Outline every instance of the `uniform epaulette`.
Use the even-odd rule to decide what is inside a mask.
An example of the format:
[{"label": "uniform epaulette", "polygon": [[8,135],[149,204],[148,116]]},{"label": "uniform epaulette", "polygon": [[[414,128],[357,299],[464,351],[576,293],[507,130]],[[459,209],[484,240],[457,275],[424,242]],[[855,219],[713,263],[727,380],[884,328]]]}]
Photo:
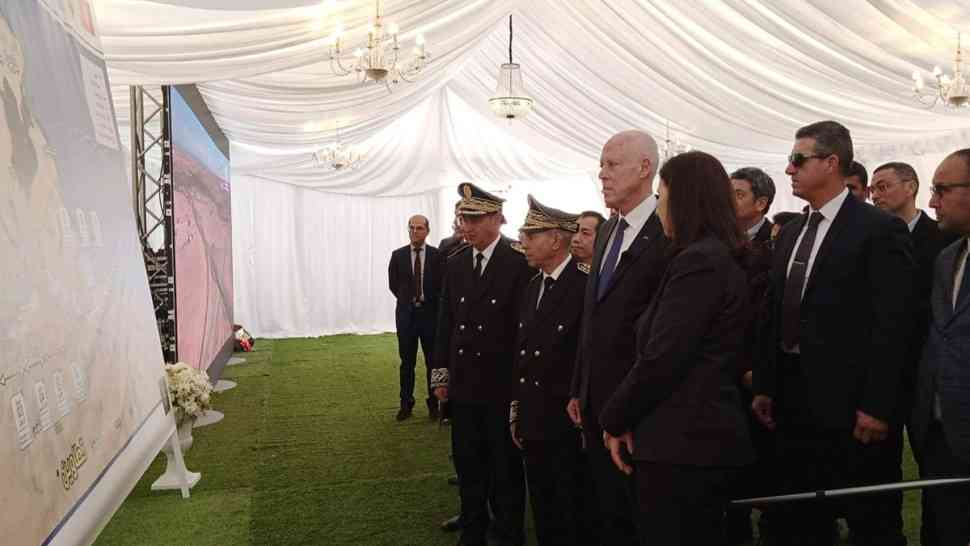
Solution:
[{"label": "uniform epaulette", "polygon": [[524,256],[525,252],[521,244],[521,243],[514,241],[510,243],[510,247],[517,252],[523,254]]},{"label": "uniform epaulette", "polygon": [[577,262],[577,268],[583,273],[588,275],[590,272],[591,268],[589,264],[581,262]]},{"label": "uniform epaulette", "polygon": [[463,242],[450,251],[446,259],[451,259],[466,249],[470,247],[470,244],[466,242]]}]

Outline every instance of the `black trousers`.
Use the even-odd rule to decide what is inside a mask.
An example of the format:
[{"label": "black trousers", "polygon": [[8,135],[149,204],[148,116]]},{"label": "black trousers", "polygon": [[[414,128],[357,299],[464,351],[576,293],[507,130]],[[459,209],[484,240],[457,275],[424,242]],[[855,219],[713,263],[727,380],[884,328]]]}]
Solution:
[{"label": "black trousers", "polygon": [[492,489],[493,502],[492,506],[495,517],[493,535],[511,544],[522,544],[524,540],[525,482],[522,460],[508,433],[508,405],[463,403],[452,399],[452,446],[455,464],[460,480],[459,488],[461,501],[462,535],[462,544],[470,546],[484,545],[489,524],[487,505],[490,485]]},{"label": "black trousers", "polygon": [[729,468],[714,468],[636,461],[634,477],[636,483],[638,507],[638,527],[640,531],[640,545],[684,546],[717,546],[723,544],[722,517],[729,498],[730,485],[737,471]]},{"label": "black trousers", "polygon": [[400,401],[414,403],[416,359],[419,341],[425,358],[425,384],[428,394],[427,401],[429,405],[436,402],[430,387],[430,380],[437,314],[436,306],[426,304],[419,307],[408,305],[398,304],[396,311],[396,323],[398,346],[400,361]]},{"label": "black trousers", "polygon": [[[970,486],[964,485],[955,486],[931,488],[924,491],[924,501],[929,500],[932,505],[933,520],[929,522],[933,527],[938,546],[966,546],[970,541]],[[927,438],[921,451],[921,476],[925,479],[929,479],[970,476],[970,462],[958,458],[950,448],[946,440],[942,427],[937,421],[928,428]]]},{"label": "black trousers", "polygon": [[[757,458],[755,462],[739,470],[737,479],[732,483],[731,499],[765,496],[773,494],[772,488],[777,481],[777,472],[774,455],[775,443],[774,433],[768,430],[755,419],[750,409],[752,397],[743,385],[739,385],[739,389],[742,394],[742,409],[747,416],[750,434]],[[752,508],[748,506],[730,506],[726,507],[726,527],[728,538],[733,538],[751,531],[751,516]],[[767,530],[767,512],[771,509],[766,505],[760,508],[761,514],[760,522],[762,534]]]},{"label": "black trousers", "polygon": [[527,442],[523,458],[525,462],[529,496],[533,514],[539,546],[595,546],[599,540],[596,527],[595,508],[592,485],[579,431],[572,430],[561,437],[543,440],[542,444]]},{"label": "black trousers", "polygon": [[[866,445],[856,440],[851,429],[841,430],[823,429],[815,425],[808,409],[809,396],[821,394],[808,392],[803,388],[807,382],[801,374],[797,357],[785,356],[780,359],[783,372],[776,404],[776,462],[779,473],[778,494],[792,493],[893,482],[898,481],[901,472],[897,454],[902,437],[900,427],[892,427],[886,440]],[[779,544],[795,546],[829,546],[833,544],[832,521],[835,516],[845,517],[852,532],[853,543],[857,546],[898,546],[907,544],[902,532],[901,503],[898,494],[889,493],[827,501],[808,501],[779,504],[771,508],[771,526]]]},{"label": "black trousers", "polygon": [[634,517],[636,494],[633,480],[617,468],[603,442],[602,431],[595,419],[597,413],[591,412],[588,416],[585,412],[583,419],[587,450],[587,459],[595,486],[596,499],[599,510],[600,543],[604,546],[636,546],[640,544]]}]

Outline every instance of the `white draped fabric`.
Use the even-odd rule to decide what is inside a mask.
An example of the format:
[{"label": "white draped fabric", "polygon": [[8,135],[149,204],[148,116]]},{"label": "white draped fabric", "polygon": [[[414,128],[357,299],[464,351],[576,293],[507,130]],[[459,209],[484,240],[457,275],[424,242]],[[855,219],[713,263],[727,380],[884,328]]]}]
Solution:
[{"label": "white draped fabric", "polygon": [[[250,220],[236,222],[237,274],[237,316],[260,335],[314,334],[337,331],[367,331],[389,328],[392,314],[383,285],[386,252],[405,241],[406,215],[425,210],[442,229],[449,221],[455,183],[468,179],[507,193],[510,229],[521,221],[523,187],[571,209],[603,208],[594,188],[599,148],[616,131],[637,126],[661,137],[667,119],[682,142],[718,156],[729,169],[752,164],[766,169],[780,186],[774,210],[799,209],[782,171],[795,128],[818,119],[838,119],[852,130],[859,158],[871,169],[886,160],[912,161],[924,180],[919,205],[926,207],[925,189],[939,156],[970,142],[968,111],[926,110],[911,100],[909,74],[938,65],[949,71],[957,30],[970,30],[970,5],[954,0],[738,0],[684,2],[671,0],[386,0],[386,15],[400,26],[406,50],[421,31],[434,58],[417,83],[386,88],[329,75],[327,37],[340,22],[349,45],[363,41],[375,2],[369,0],[312,2],[308,0],[101,0],[95,4],[121,121],[125,121],[128,84],[199,82],[204,98],[233,144],[234,204],[248,206]],[[508,14],[515,18],[514,54],[537,105],[530,117],[510,124],[492,117],[487,106],[499,64],[508,60]],[[305,203],[313,203],[321,218],[349,228],[337,238],[367,251],[323,254],[347,267],[331,264],[335,286],[347,285],[335,296],[305,280],[330,276],[308,268],[315,248],[297,248],[294,238],[310,220]],[[338,123],[343,141],[363,148],[369,157],[359,169],[332,173],[315,166],[310,153],[333,141]],[[246,271],[251,251],[273,253],[275,266]],[[355,308],[320,319],[350,292],[376,298],[356,297]],[[386,239],[370,235],[387,221]],[[306,246],[320,237],[300,237]]]}]

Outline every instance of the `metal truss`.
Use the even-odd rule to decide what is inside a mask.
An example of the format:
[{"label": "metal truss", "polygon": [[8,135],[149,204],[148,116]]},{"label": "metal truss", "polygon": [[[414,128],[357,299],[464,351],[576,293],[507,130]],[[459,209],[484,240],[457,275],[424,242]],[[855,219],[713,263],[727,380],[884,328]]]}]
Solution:
[{"label": "metal truss", "polygon": [[131,152],[133,187],[133,204],[165,362],[177,362],[177,321],[175,290],[175,235],[174,231],[170,117],[168,86],[150,87],[132,86],[130,90],[131,122]]}]

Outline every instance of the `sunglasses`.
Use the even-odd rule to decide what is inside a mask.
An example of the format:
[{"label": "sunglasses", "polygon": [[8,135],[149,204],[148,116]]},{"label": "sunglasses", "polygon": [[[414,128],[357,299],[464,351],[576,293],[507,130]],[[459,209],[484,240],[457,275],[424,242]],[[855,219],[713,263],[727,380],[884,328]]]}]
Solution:
[{"label": "sunglasses", "polygon": [[955,182],[957,183],[938,184],[934,184],[930,185],[930,190],[933,195],[937,197],[941,197],[947,193],[949,193],[953,188],[970,187],[970,182]]},{"label": "sunglasses", "polygon": [[823,159],[828,157],[833,154],[821,155],[814,154],[806,155],[799,152],[792,152],[788,157],[788,163],[797,168],[801,167],[806,162],[810,159],[816,158],[819,159]]}]

